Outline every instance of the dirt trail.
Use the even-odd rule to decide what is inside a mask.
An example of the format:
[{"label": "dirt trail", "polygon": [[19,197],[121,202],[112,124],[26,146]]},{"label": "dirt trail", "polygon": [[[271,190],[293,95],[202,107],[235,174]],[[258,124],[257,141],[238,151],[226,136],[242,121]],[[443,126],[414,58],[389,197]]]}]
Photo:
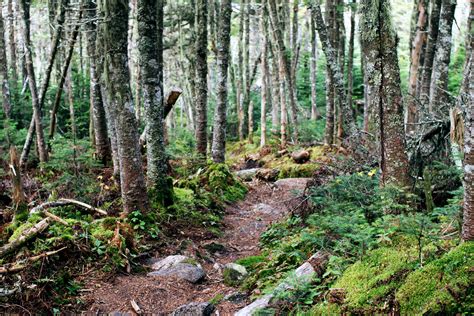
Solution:
[{"label": "dirt trail", "polygon": [[[145,273],[118,277],[108,283],[102,283],[96,284],[90,293],[86,294],[83,298],[86,302],[90,302],[87,312],[91,313],[132,312],[130,301],[135,300],[144,313],[152,313],[158,315],[166,315],[175,310],[179,306],[193,302],[207,302],[219,295],[225,295],[237,292],[238,289],[227,286],[222,282],[222,273],[214,268],[214,263],[225,264],[247,256],[258,255],[260,251],[258,244],[260,235],[270,223],[283,218],[295,204],[295,191],[302,191],[306,185],[307,179],[286,179],[273,183],[253,182],[249,184],[249,192],[244,200],[228,206],[223,220],[224,228],[223,237],[188,243],[179,253],[196,258],[203,267],[207,275],[204,281],[197,284],[192,284],[186,281],[167,277],[150,277]],[[239,304],[227,302],[221,302],[216,308],[220,315],[231,315],[250,302],[248,300]],[[226,251],[209,254],[203,246],[212,242],[225,245]],[[208,260],[199,259],[199,254],[206,254]],[[156,258],[161,258],[164,254],[156,254]]]}]

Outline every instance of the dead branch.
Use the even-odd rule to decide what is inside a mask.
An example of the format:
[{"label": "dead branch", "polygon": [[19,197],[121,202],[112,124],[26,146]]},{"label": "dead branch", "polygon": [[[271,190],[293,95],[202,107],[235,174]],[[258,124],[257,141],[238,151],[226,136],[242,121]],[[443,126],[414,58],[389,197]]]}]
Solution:
[{"label": "dead branch", "polygon": [[70,226],[69,225],[66,221],[59,217],[54,214],[51,213],[45,210],[44,212],[43,210],[43,214],[55,221],[60,223],[66,226]]},{"label": "dead branch", "polygon": [[101,209],[94,207],[90,205],[76,200],[71,199],[67,199],[63,198],[65,199],[60,199],[56,201],[48,202],[46,202],[40,205],[33,208],[30,212],[30,214],[35,213],[44,213],[44,210],[51,208],[63,206],[72,205],[78,206],[85,209],[93,211],[102,215],[107,215],[107,212]]},{"label": "dead branch", "polygon": [[57,250],[46,252],[36,256],[31,257],[21,261],[22,262],[17,262],[5,265],[0,267],[0,274],[13,273],[15,273],[24,269],[30,264],[43,258],[54,255],[67,248],[68,247],[64,247]]},{"label": "dead branch", "polygon": [[49,218],[45,218],[33,226],[29,228],[22,232],[20,236],[11,242],[4,245],[0,248],[0,257],[2,257],[6,254],[18,248],[27,241],[40,233],[46,229],[49,225]]}]

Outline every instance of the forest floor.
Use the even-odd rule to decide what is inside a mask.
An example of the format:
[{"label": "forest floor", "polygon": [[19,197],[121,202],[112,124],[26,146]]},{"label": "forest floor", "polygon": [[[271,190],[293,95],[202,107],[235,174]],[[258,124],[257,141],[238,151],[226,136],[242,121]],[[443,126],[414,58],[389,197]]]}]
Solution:
[{"label": "forest floor", "polygon": [[[170,247],[164,252],[154,254],[153,258],[163,258],[169,255],[181,254],[196,259],[202,266],[206,272],[206,277],[202,282],[195,284],[169,277],[147,276],[146,272],[119,276],[109,281],[102,281],[88,285],[88,291],[81,298],[88,306],[87,313],[134,313],[131,304],[132,299],[138,304],[143,313],[149,313],[164,315],[172,312],[178,307],[193,302],[208,302],[232,293],[236,293],[239,289],[224,285],[222,271],[216,268],[216,263],[223,265],[246,257],[260,254],[259,242],[260,234],[273,222],[281,220],[295,207],[300,203],[297,193],[304,190],[309,179],[305,178],[281,179],[274,183],[255,181],[248,183],[249,190],[244,200],[227,206],[222,224],[222,236],[210,239],[205,237],[205,232],[182,232],[184,237],[174,243],[177,247]],[[241,303],[237,304],[223,300],[215,307],[220,315],[230,315],[249,303],[249,297]],[[224,250],[211,254],[207,251],[205,246],[211,243],[222,245]],[[204,252],[206,260],[201,259]]]}]

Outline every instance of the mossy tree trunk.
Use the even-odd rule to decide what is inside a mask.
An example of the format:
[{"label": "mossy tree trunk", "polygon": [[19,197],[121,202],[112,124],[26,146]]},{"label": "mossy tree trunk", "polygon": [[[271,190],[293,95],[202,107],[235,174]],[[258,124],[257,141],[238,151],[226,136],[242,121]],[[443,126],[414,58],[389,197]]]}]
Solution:
[{"label": "mossy tree trunk", "polygon": [[400,83],[400,73],[397,52],[397,37],[392,24],[390,4],[389,0],[361,0],[361,7],[362,16],[360,21],[361,43],[365,60],[368,79],[369,90],[375,94],[369,97],[373,103],[372,107],[377,109],[378,117],[378,136],[380,144],[380,165],[382,172],[381,185],[393,184],[403,187],[408,186],[410,182],[408,171],[408,159],[405,146],[405,137],[403,119],[403,104]]},{"label": "mossy tree trunk", "polygon": [[207,4],[207,0],[196,0],[196,43],[195,41],[196,48],[196,127],[196,140],[198,153],[205,159],[207,152],[207,76],[208,72],[207,63],[207,45],[208,40],[207,19],[208,13]]},{"label": "mossy tree trunk", "polygon": [[223,163],[225,160],[225,150],[226,128],[227,121],[226,117],[227,105],[228,102],[227,97],[228,96],[227,89],[227,78],[229,63],[230,51],[229,53],[231,24],[232,6],[231,0],[222,0],[220,6],[220,13],[217,34],[217,102],[214,119],[214,125],[212,145],[212,158],[215,163]]},{"label": "mossy tree trunk", "polygon": [[110,118],[114,120],[120,171],[120,179],[123,204],[123,215],[125,216],[135,210],[146,212],[148,208],[148,201],[144,175],[142,167],[142,159],[140,150],[138,129],[134,111],[133,99],[130,86],[130,78],[127,53],[128,21],[129,10],[128,3],[120,0],[102,0],[100,8],[104,14],[104,50],[107,54],[105,61],[105,82],[107,86],[108,100],[110,108]]}]

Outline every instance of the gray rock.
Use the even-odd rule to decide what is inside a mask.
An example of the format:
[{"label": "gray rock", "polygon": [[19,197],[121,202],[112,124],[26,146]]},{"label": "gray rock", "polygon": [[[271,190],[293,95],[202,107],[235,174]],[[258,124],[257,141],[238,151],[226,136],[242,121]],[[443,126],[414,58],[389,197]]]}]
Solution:
[{"label": "gray rock", "polygon": [[224,283],[230,286],[236,286],[238,285],[244,280],[248,273],[245,267],[241,265],[234,263],[229,263],[224,266],[224,267],[223,271]]},{"label": "gray rock", "polygon": [[253,168],[251,169],[247,169],[238,171],[235,173],[238,178],[244,181],[251,181],[256,175],[258,170],[262,169],[260,168]]},{"label": "gray rock", "polygon": [[214,310],[215,308],[213,304],[207,302],[203,303],[194,303],[194,302],[179,307],[169,316],[210,316]]},{"label": "gray rock", "polygon": [[268,307],[273,296],[274,295],[268,294],[256,300],[252,303],[243,308],[235,313],[234,316],[250,316],[258,310],[263,309]]},{"label": "gray rock", "polygon": [[171,267],[148,273],[148,276],[165,276],[163,277],[170,276],[177,277],[185,280],[191,283],[196,283],[202,280],[206,275],[206,274],[202,267],[200,266],[189,263],[179,263]]},{"label": "gray rock", "polygon": [[251,210],[252,212],[259,213],[270,214],[277,213],[277,211],[271,206],[267,204],[263,203],[259,203],[259,204],[254,205]]},{"label": "gray rock", "polygon": [[151,268],[154,270],[159,270],[171,268],[173,266],[186,261],[191,260],[187,257],[182,255],[173,255],[165,258],[161,260],[156,261],[152,263]]},{"label": "gray rock", "polygon": [[234,292],[229,294],[224,297],[224,301],[227,301],[234,304],[240,304],[244,302],[247,298],[248,297],[247,294],[240,292]]}]

